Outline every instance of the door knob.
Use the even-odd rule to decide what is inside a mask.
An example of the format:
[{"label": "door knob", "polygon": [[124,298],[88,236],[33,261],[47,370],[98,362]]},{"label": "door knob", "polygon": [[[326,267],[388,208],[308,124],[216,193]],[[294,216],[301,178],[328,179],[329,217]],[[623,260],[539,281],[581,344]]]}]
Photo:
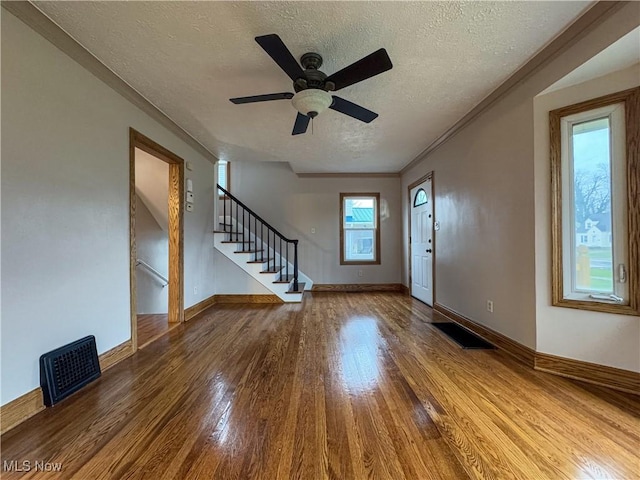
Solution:
[{"label": "door knob", "polygon": [[427,248],[426,253],[431,253],[432,251],[432,249],[428,249]]}]

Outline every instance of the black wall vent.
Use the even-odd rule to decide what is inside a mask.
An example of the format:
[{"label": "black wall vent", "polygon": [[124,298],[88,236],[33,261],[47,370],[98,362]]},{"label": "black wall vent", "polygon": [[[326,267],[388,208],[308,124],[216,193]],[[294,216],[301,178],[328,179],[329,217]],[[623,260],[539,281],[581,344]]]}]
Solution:
[{"label": "black wall vent", "polygon": [[40,382],[44,397],[45,406],[51,406],[75,392],[101,375],[97,352],[95,336],[88,336],[40,356]]}]

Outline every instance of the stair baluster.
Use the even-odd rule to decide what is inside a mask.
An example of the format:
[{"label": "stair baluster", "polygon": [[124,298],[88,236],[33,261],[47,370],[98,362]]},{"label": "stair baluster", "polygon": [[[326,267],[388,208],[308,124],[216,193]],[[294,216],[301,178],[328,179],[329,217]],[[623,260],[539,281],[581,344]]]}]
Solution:
[{"label": "stair baluster", "polygon": [[[293,246],[293,270],[291,291],[297,292],[299,287],[298,276],[298,240],[290,239],[284,236],[220,185],[217,185],[218,190],[224,193],[223,202],[223,231],[229,233],[231,241],[242,243],[242,252],[254,252],[254,261],[266,264],[266,271],[279,273],[278,282],[290,282],[290,271],[289,245]],[[227,219],[227,200],[229,204],[229,219]],[[266,243],[266,263],[264,253],[265,247]],[[235,216],[233,210],[235,204]],[[265,239],[265,228],[266,230],[266,242]],[[277,258],[276,255],[279,255],[279,262]],[[253,234],[253,241],[250,239]]]},{"label": "stair baluster", "polygon": [[[287,260],[286,265],[286,280],[289,281],[289,263]],[[286,257],[288,260],[289,256],[289,243],[286,243]]]}]

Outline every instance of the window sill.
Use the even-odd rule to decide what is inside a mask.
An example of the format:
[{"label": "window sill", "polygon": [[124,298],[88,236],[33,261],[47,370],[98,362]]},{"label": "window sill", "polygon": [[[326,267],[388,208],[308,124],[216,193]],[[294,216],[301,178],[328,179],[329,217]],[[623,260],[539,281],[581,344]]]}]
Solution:
[{"label": "window sill", "polygon": [[340,265],[346,266],[353,265],[379,265],[381,264],[380,260],[368,261],[347,261],[341,260]]},{"label": "window sill", "polygon": [[640,315],[640,311],[630,305],[623,305],[612,302],[596,301],[563,299],[559,300],[554,300],[551,306],[577,309],[587,311],[591,311],[614,314],[636,316]]}]

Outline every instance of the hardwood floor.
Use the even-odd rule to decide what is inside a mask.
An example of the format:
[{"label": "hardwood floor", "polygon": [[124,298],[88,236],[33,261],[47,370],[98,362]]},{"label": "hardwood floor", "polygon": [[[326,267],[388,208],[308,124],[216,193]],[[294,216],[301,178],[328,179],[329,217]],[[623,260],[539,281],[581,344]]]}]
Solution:
[{"label": "hardwood floor", "polygon": [[[170,328],[168,321],[168,314],[137,314],[137,337],[139,348],[143,348],[153,341],[167,332]],[[175,326],[176,324],[171,325]]]},{"label": "hardwood floor", "polygon": [[[496,350],[462,350],[429,324],[431,312],[425,305],[398,293],[307,293],[303,304],[256,305],[216,305],[106,372],[101,379],[56,406],[41,413],[2,436],[2,462],[42,461],[62,464],[56,478],[99,479],[368,479],[518,479],[533,480],[592,478],[639,479],[640,400],[636,397],[534,371]],[[4,471],[3,478],[53,478],[51,473]]]}]

